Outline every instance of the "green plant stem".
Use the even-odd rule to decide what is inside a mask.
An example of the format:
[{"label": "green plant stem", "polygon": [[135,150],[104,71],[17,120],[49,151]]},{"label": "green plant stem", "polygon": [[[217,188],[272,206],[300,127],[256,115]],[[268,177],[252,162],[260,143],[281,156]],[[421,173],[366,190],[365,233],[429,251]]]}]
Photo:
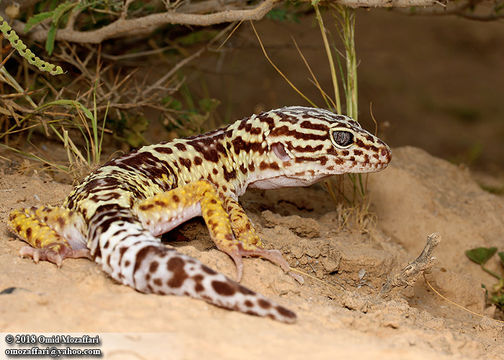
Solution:
[{"label": "green plant stem", "polygon": [[353,119],[358,120],[358,101],[357,97],[358,93],[357,84],[357,65],[354,34],[355,24],[355,10],[344,6],[339,6],[342,20],[342,35],[345,48],[345,54],[347,74],[346,78],[347,82],[346,90],[347,89],[346,97],[347,111],[348,116],[352,117]]},{"label": "green plant stem", "polygon": [[486,272],[492,276],[499,280],[503,280],[501,279],[503,278],[494,272],[486,268],[482,265],[481,264],[481,268]]},{"label": "green plant stem", "polygon": [[337,80],[335,64],[333,58],[331,48],[327,36],[325,28],[318,4],[317,2],[313,2],[312,4],[315,10],[317,20],[321,33],[325,48],[329,63],[334,91],[334,98],[336,105],[336,112],[341,113],[342,111],[340,98],[338,81]]}]

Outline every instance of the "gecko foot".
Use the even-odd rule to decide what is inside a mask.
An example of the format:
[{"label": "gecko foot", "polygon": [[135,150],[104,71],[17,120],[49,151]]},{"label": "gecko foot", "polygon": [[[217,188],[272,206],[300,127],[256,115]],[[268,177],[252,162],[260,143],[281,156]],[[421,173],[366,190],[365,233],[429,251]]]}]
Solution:
[{"label": "gecko foot", "polygon": [[41,260],[50,262],[55,264],[61,268],[62,262],[65,258],[85,258],[92,259],[89,250],[85,248],[76,250],[68,247],[61,247],[59,251],[57,251],[51,248],[47,248],[39,249],[27,246],[24,246],[19,253],[22,257],[31,257],[36,264]]},{"label": "gecko foot", "polygon": [[275,264],[281,267],[284,272],[288,274],[301,284],[303,284],[304,280],[302,276],[291,271],[290,266],[283,256],[279,250],[269,250],[258,248],[251,250],[246,250],[239,246],[239,247],[230,251],[225,251],[233,260],[236,266],[237,274],[236,281],[240,282],[242,277],[243,271],[242,257],[260,257],[266,259]]}]

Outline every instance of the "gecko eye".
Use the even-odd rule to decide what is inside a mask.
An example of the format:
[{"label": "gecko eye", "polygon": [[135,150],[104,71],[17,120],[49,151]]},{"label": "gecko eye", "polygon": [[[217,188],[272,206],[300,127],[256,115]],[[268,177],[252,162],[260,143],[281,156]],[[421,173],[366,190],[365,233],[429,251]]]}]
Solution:
[{"label": "gecko eye", "polygon": [[337,147],[344,148],[348,147],[353,144],[354,138],[353,134],[351,132],[347,131],[338,130],[332,132],[332,136],[333,144],[337,146]]}]

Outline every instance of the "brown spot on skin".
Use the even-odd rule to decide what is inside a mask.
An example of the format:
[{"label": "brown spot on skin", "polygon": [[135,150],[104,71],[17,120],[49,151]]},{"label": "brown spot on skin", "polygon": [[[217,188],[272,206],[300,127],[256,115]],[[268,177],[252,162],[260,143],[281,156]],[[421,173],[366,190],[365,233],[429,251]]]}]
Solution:
[{"label": "brown spot on skin", "polygon": [[263,299],[259,299],[258,302],[259,306],[264,309],[269,309],[271,307],[271,303]]},{"label": "brown spot on skin", "polygon": [[108,248],[110,244],[109,241],[106,241],[103,247],[105,249],[107,249]]},{"label": "brown spot on skin", "polygon": [[[167,249],[163,247],[159,247],[150,245],[145,247],[138,251],[136,255],[135,264],[133,272],[134,273],[139,269],[142,264],[143,260],[146,258],[149,253],[153,253],[159,256],[163,255],[164,253],[163,249]],[[128,249],[125,247],[121,249]]]},{"label": "brown spot on skin", "polygon": [[189,170],[190,170],[192,164],[191,160],[183,158],[179,158],[179,160],[180,164],[184,166]]},{"label": "brown spot on skin", "polygon": [[224,147],[221,143],[217,143],[216,146],[217,151],[225,155],[227,155],[226,149]]},{"label": "brown spot on skin", "polygon": [[48,221],[48,216],[44,216],[43,221],[46,222]]},{"label": "brown spot on skin", "polygon": [[274,120],[270,117],[265,114],[267,113],[262,113],[264,114],[260,114],[258,117],[260,121],[267,124],[269,128],[269,130],[272,130],[275,126],[275,124]]},{"label": "brown spot on skin", "polygon": [[157,261],[153,261],[150,265],[149,268],[149,272],[152,273],[156,272],[158,268],[159,264]]},{"label": "brown spot on skin", "polygon": [[236,178],[236,171],[237,170],[233,169],[230,171],[229,172],[225,166],[223,169],[223,173],[225,180],[229,182],[231,180]]},{"label": "brown spot on skin", "polygon": [[228,189],[226,185],[223,185],[222,188],[224,192],[227,192]]},{"label": "brown spot on skin", "polygon": [[147,273],[145,276],[146,281],[148,282],[149,281],[151,277],[150,273]]},{"label": "brown spot on skin", "polygon": [[262,129],[258,127],[254,127],[256,128],[251,128],[250,130],[250,134],[254,135],[258,135],[262,133]]},{"label": "brown spot on skin", "polygon": [[249,307],[253,307],[253,303],[249,300],[247,300],[244,302],[245,306]]},{"label": "brown spot on skin", "polygon": [[128,260],[126,260],[124,264],[125,267],[130,267],[128,266],[132,263]]},{"label": "brown spot on skin", "polygon": [[211,283],[213,288],[216,292],[218,294],[224,296],[230,296],[234,295],[236,291],[229,283],[215,280]]},{"label": "brown spot on skin", "polygon": [[160,278],[157,278],[153,280],[153,282],[156,286],[160,287],[162,286],[162,282]]},{"label": "brown spot on skin", "polygon": [[217,202],[217,200],[215,199],[211,199],[211,201],[209,201],[213,204],[216,204]]},{"label": "brown spot on skin", "polygon": [[32,235],[32,228],[30,227],[29,226],[26,230],[26,236],[28,240],[30,240]]},{"label": "brown spot on skin", "polygon": [[253,163],[250,163],[248,167],[249,171],[253,172],[255,169],[255,167]]},{"label": "brown spot on skin", "polygon": [[175,195],[173,195],[172,198],[173,201],[177,203],[181,201],[180,200],[179,196]]},{"label": "brown spot on skin", "polygon": [[174,146],[179,150],[182,151],[186,151],[186,147],[185,145],[180,143],[176,143]]},{"label": "brown spot on skin", "polygon": [[200,165],[202,164],[202,160],[201,157],[196,156],[194,159],[195,166],[196,165]]},{"label": "brown spot on skin", "polygon": [[204,278],[204,276],[200,274],[196,274],[198,275],[193,276],[193,279],[196,283],[195,288],[194,288],[196,292],[202,292],[204,289],[204,285],[203,287],[202,282]]},{"label": "brown spot on skin", "polygon": [[217,273],[217,272],[205,265],[202,265],[201,269],[206,273],[210,275],[216,275]]},{"label": "brown spot on skin", "polygon": [[185,261],[179,257],[173,257],[168,261],[167,266],[168,270],[172,272],[173,274],[172,278],[167,282],[168,287],[177,288],[181,287],[184,282],[188,277],[188,276],[184,269]]},{"label": "brown spot on skin", "polygon": [[156,205],[161,207],[165,207],[166,205],[167,204],[163,201],[159,200],[155,200],[154,203]]},{"label": "brown spot on skin", "polygon": [[276,309],[282,316],[293,319],[296,318],[296,314],[293,312],[289,310],[282,306],[277,306]]},{"label": "brown spot on skin", "polygon": [[241,120],[239,125],[237,129],[239,130],[243,130],[247,124],[247,122],[248,118],[245,118]]},{"label": "brown spot on skin", "polygon": [[363,154],[363,151],[358,149],[354,149],[356,150],[353,150],[353,154],[357,156],[359,156]]},{"label": "brown spot on skin", "polygon": [[217,175],[218,173],[218,171],[215,167],[212,171],[214,175]]},{"label": "brown spot on skin", "polygon": [[214,214],[214,210],[209,210],[207,213],[207,215],[208,217],[212,217]]},{"label": "brown spot on skin", "polygon": [[140,205],[139,208],[140,210],[145,211],[150,209],[154,207],[154,205],[152,204],[147,204],[145,205]]},{"label": "brown spot on skin", "polygon": [[347,150],[343,150],[342,153],[343,156],[348,156],[349,155],[349,151]]},{"label": "brown spot on skin", "polygon": [[19,234],[21,232],[22,228],[20,225],[17,225],[15,228],[16,232]]},{"label": "brown spot on skin", "polygon": [[268,168],[268,164],[266,162],[262,161],[259,166],[260,170],[262,171]]},{"label": "brown spot on skin", "polygon": [[309,129],[314,130],[318,130],[327,132],[328,131],[328,127],[326,125],[313,123],[309,121],[303,121],[300,125],[301,128]]},{"label": "brown spot on skin", "polygon": [[173,152],[173,150],[169,147],[155,147],[154,150],[160,153],[167,154],[172,154]]},{"label": "brown spot on skin", "polygon": [[289,128],[286,126],[280,126],[282,127],[278,127],[272,131],[271,131],[270,135],[275,136],[279,136],[287,134],[289,132]]}]

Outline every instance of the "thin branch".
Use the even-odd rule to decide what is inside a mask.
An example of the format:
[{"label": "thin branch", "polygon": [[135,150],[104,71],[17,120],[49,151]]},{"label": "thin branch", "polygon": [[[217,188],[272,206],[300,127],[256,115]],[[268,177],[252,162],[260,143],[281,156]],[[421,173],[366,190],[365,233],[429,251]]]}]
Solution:
[{"label": "thin branch", "polygon": [[[277,0],[265,0],[257,6],[251,9],[222,11],[211,14],[196,14],[180,13],[172,11],[163,13],[158,13],[135,19],[127,19],[119,18],[114,22],[99,29],[88,31],[81,31],[70,29],[59,29],[56,34],[56,40],[64,40],[72,42],[85,43],[100,43],[105,40],[120,37],[140,35],[151,32],[161,26],[168,24],[207,26],[221,23],[238,21],[243,20],[260,20],[273,8]],[[28,33],[32,39],[38,41],[44,41],[47,37],[48,30],[37,27]],[[19,34],[25,34],[24,29],[25,24],[19,21],[15,21],[13,27]]]}]

